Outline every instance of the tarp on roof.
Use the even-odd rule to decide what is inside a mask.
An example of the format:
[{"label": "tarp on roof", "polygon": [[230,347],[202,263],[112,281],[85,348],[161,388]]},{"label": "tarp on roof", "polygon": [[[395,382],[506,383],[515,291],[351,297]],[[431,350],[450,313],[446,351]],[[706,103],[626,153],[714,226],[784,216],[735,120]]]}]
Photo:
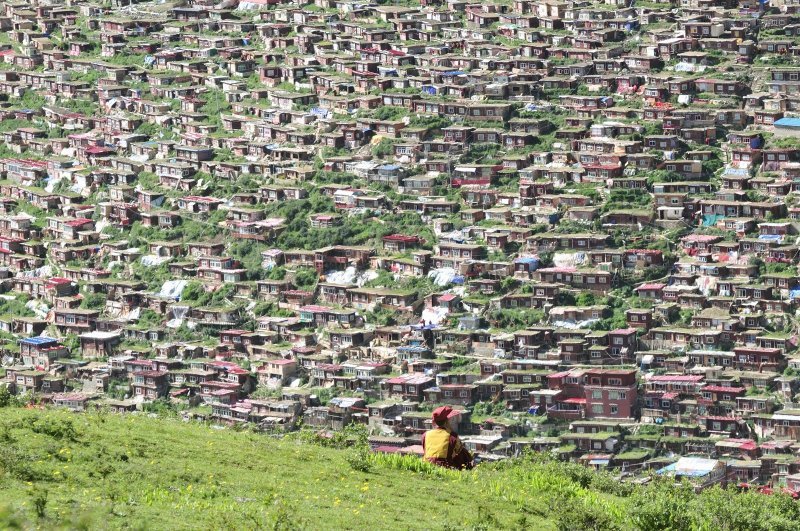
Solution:
[{"label": "tarp on roof", "polygon": [[722,176],[749,176],[749,169],[743,168],[726,167],[723,171]]},{"label": "tarp on roof", "polygon": [[779,119],[774,122],[774,126],[779,127],[800,128],[800,118],[785,117]]},{"label": "tarp on roof", "polygon": [[662,475],[675,475],[687,477],[702,477],[707,475],[715,468],[719,461],[712,459],[689,457],[682,457],[677,462],[658,470],[656,473]]},{"label": "tarp on roof", "polygon": [[442,287],[452,283],[456,275],[456,270],[452,268],[438,268],[440,269],[435,269],[429,272],[428,278],[432,280],[436,286]]},{"label": "tarp on roof", "polygon": [[49,337],[39,336],[34,337],[24,338],[19,341],[22,343],[32,345],[40,345],[50,343],[57,340]]},{"label": "tarp on roof", "polygon": [[171,280],[166,282],[162,285],[161,289],[158,294],[159,296],[172,299],[179,300],[183,290],[188,283],[188,281],[184,280]]}]

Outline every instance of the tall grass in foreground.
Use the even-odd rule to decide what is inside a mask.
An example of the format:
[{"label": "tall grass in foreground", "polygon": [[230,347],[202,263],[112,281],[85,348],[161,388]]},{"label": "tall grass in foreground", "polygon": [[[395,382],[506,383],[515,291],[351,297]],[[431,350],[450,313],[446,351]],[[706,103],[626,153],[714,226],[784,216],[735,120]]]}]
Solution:
[{"label": "tall grass in foreground", "polygon": [[[406,471],[452,485],[456,489],[467,489],[474,493],[476,506],[496,500],[510,502],[522,515],[527,514],[553,519],[559,531],[587,530],[698,531],[795,531],[800,529],[800,504],[785,495],[762,495],[754,492],[740,493],[734,490],[715,487],[696,493],[688,482],[676,484],[670,478],[654,477],[648,485],[640,486],[621,481],[609,473],[593,471],[576,463],[562,462],[537,453],[496,463],[484,463],[469,471],[450,470],[428,463],[414,455],[388,454],[371,454],[368,458],[376,474],[381,468]],[[493,528],[490,522],[485,528]]]}]

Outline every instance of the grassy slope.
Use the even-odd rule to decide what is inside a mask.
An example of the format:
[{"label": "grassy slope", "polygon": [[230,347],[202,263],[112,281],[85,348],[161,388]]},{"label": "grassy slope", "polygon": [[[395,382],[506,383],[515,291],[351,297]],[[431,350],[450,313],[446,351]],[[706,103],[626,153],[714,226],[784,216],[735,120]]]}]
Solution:
[{"label": "grassy slope", "polygon": [[[65,412],[3,409],[0,415],[0,503],[7,504],[0,527],[6,528],[14,519],[29,523],[37,522],[36,500],[47,490],[42,528],[58,525],[73,528],[85,523],[90,528],[145,528],[149,529],[212,528],[269,528],[353,529],[380,528],[407,529],[457,527],[509,527],[523,525],[545,530],[556,526],[547,516],[547,502],[529,498],[523,490],[506,488],[505,472],[485,469],[481,472],[434,477],[380,465],[366,473],[354,471],[345,459],[346,451],[248,433],[240,433],[170,420],[108,414],[73,415]],[[71,421],[77,433],[73,440],[53,432]]]},{"label": "grassy slope", "polygon": [[0,528],[79,529],[393,529],[501,529],[639,531],[798,531],[800,505],[787,496],[769,496],[713,488],[696,495],[690,485],[675,486],[671,480],[653,481],[644,488],[620,482],[611,475],[592,472],[580,465],[543,459],[539,456],[484,465],[471,472],[447,471],[411,457],[365,453],[355,448],[341,450],[321,447],[296,436],[281,440],[258,434],[213,429],[207,426],[153,418],[96,413],[76,415],[61,411],[34,411],[3,407],[0,411]]}]

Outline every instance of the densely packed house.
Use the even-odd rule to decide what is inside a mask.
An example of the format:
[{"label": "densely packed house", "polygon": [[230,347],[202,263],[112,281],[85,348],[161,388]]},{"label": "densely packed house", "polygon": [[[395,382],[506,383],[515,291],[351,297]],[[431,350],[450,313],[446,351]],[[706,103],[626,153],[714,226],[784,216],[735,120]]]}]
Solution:
[{"label": "densely packed house", "polygon": [[74,410],[104,408],[123,413],[164,406],[219,423],[281,432],[305,425],[325,432],[364,423],[380,451],[414,453],[435,405],[458,408],[457,427],[467,447],[490,459],[532,450],[635,474],[649,470],[689,477],[701,488],[719,482],[800,489],[800,361],[797,312],[800,295],[800,6],[788,1],[428,0],[417,2],[330,0],[46,1],[1,1],[0,14],[0,329],[5,387],[20,397]]}]

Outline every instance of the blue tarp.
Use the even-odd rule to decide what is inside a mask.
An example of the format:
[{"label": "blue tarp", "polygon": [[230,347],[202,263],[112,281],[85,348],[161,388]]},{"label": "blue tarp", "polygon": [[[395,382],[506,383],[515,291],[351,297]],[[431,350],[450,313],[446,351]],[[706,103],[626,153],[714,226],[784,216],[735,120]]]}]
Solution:
[{"label": "blue tarp", "polygon": [[800,128],[800,118],[783,117],[779,119],[774,122],[773,126],[783,127]]},{"label": "blue tarp", "polygon": [[31,345],[39,345],[51,343],[56,341],[54,338],[39,336],[35,337],[25,338],[21,340],[20,339],[20,343]]},{"label": "blue tarp", "polygon": [[538,267],[539,263],[539,259],[535,257],[521,257],[523,258],[518,258],[513,262],[516,264],[526,264],[526,270],[530,272],[535,271]]}]

